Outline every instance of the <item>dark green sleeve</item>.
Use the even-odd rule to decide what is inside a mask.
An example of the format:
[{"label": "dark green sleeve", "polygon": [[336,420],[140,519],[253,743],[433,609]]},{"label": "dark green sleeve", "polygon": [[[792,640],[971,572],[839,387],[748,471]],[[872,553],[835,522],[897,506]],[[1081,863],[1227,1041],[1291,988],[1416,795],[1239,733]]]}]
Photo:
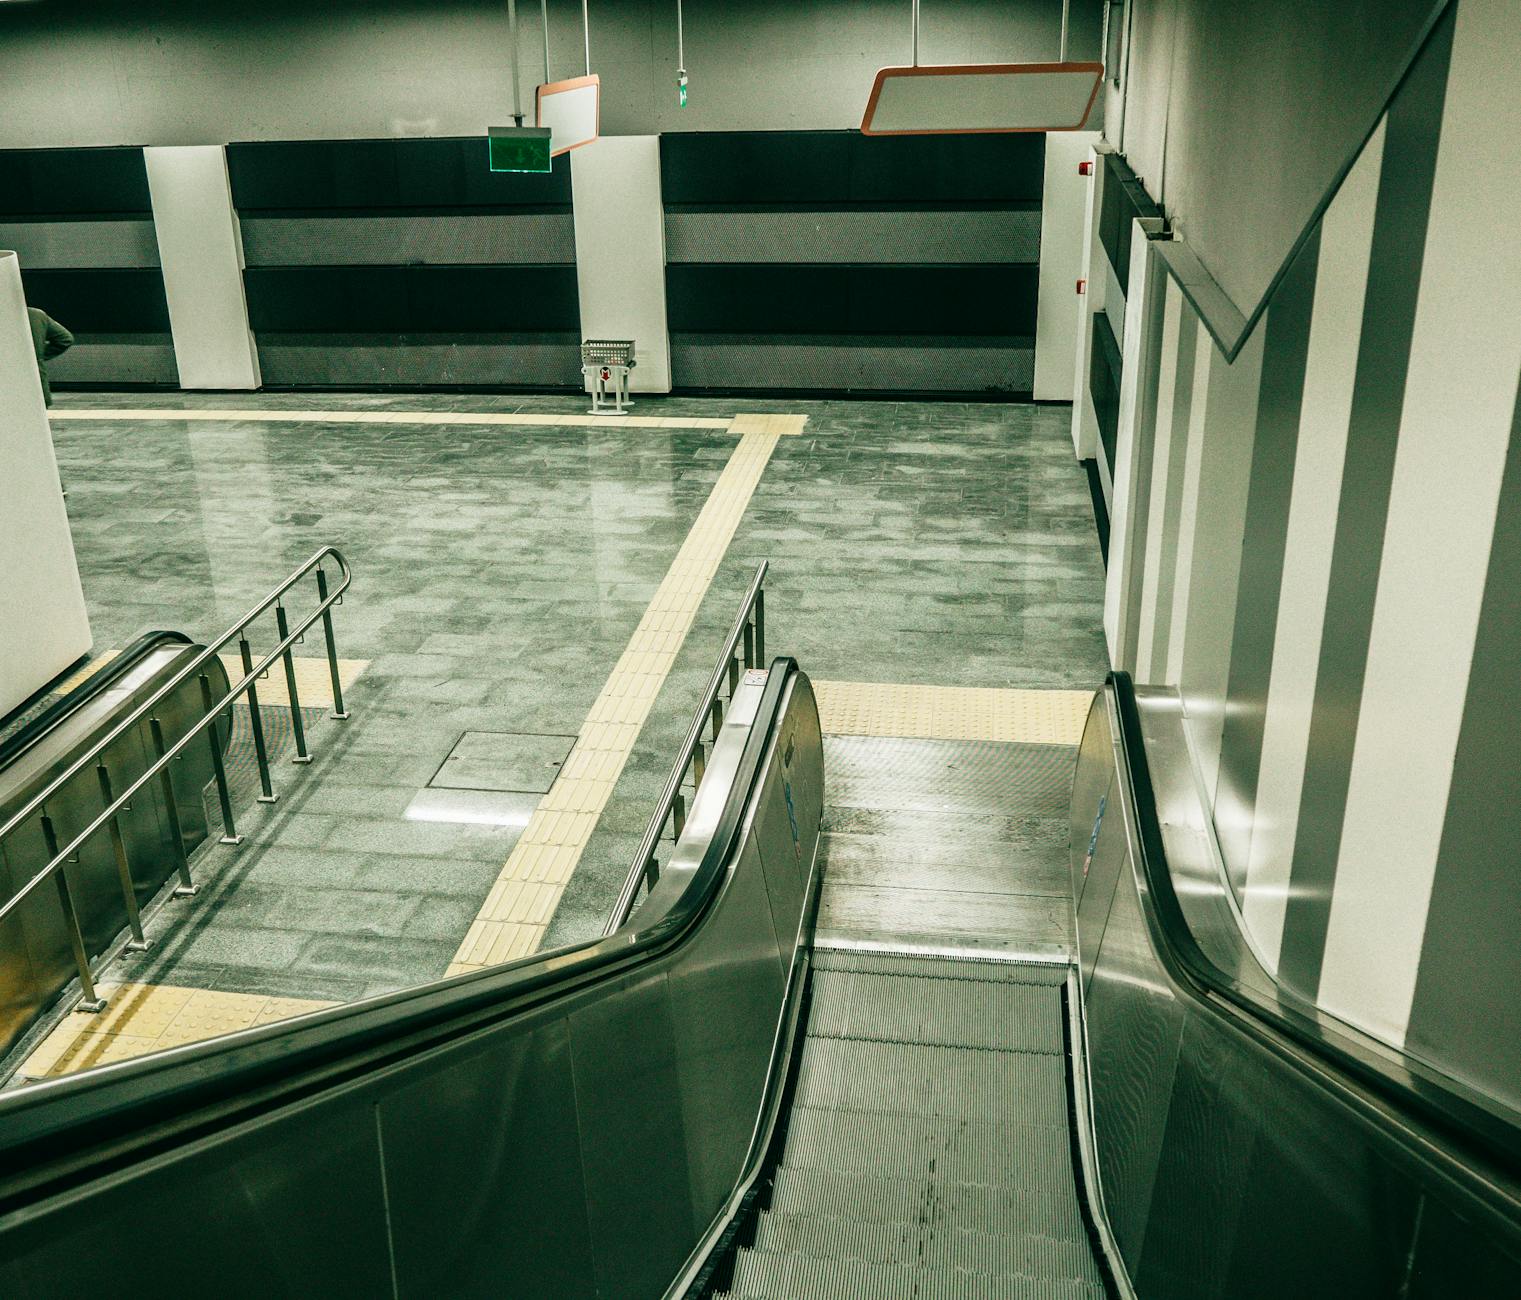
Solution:
[{"label": "dark green sleeve", "polygon": [[52,318],[47,317],[46,336],[44,347],[44,359],[51,359],[61,355],[74,345],[74,338],[71,332]]}]

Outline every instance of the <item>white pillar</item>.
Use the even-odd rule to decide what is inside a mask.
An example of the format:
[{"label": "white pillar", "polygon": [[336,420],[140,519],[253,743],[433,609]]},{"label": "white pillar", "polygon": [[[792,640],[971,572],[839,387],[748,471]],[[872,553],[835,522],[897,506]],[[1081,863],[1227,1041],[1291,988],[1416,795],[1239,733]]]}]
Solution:
[{"label": "white pillar", "polygon": [[1077,348],[1080,299],[1076,292],[1076,281],[1085,275],[1085,206],[1092,187],[1090,178],[1079,174],[1079,164],[1090,159],[1093,144],[1100,138],[1096,132],[1049,132],[1046,137],[1039,262],[1038,302],[1033,389],[1034,400],[1069,400]]},{"label": "white pillar", "polygon": [[16,254],[0,250],[0,558],[0,717],[11,711],[90,650],[91,635],[39,379]]},{"label": "white pillar", "polygon": [[242,275],[244,254],[230,189],[224,146],[217,145],[147,147],[144,152],[180,383],[183,389],[257,389],[261,384],[256,347],[249,327]]},{"label": "white pillar", "polygon": [[672,384],[666,306],[664,221],[658,136],[606,136],[571,152],[573,203],[582,338],[634,339],[636,365],[629,378],[632,392],[669,392]]}]

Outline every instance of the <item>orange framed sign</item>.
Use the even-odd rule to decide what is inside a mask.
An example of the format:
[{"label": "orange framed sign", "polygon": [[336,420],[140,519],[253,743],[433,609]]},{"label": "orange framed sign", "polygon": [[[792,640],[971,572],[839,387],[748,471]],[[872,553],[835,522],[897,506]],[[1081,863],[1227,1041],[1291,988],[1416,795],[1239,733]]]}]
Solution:
[{"label": "orange framed sign", "polygon": [[952,134],[1080,130],[1086,125],[1102,83],[1104,66],[1096,61],[1016,64],[930,65],[883,68],[877,73],[860,129],[866,135]]},{"label": "orange framed sign", "polygon": [[536,126],[549,128],[551,132],[551,158],[596,141],[600,132],[600,81],[596,73],[585,76],[539,85],[536,90]]}]

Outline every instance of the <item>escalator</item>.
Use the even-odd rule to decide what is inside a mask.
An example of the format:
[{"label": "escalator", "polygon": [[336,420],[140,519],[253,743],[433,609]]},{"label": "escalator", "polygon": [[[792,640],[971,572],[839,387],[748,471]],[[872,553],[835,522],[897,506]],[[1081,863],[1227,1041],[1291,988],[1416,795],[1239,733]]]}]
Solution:
[{"label": "escalator", "polygon": [[[17,719],[0,740],[0,854],[0,907],[12,901],[49,861],[48,835],[65,844],[102,810],[102,774],[119,791],[151,763],[154,740],[148,724],[130,728],[101,752],[96,763],[67,781],[41,809],[21,816],[39,793],[47,788],[203,648],[181,633],[152,630],[96,662],[89,674]],[[172,874],[180,853],[193,851],[209,834],[202,794],[212,774],[207,750],[175,765],[168,786],[149,787],[117,821],[128,880],[124,884],[112,843],[104,836],[83,847],[65,874],[86,955],[93,960],[117,946],[128,923],[126,887],[138,908],[148,905]],[[0,921],[0,1059],[43,1017],[75,976],[77,965],[57,898],[37,892]],[[203,699],[198,679],[166,694],[155,711],[162,739],[170,745],[200,716]],[[207,664],[207,689],[217,701],[226,696],[229,680],[219,660]],[[216,743],[225,751],[231,727],[220,723]]]},{"label": "escalator", "polygon": [[1172,891],[1133,691],[1117,676],[1095,701],[1073,794],[1077,964],[833,942],[815,932],[825,791],[824,744],[810,682],[792,660],[739,680],[674,848],[632,917],[605,939],[42,1084],[0,1099],[0,1295],[85,1297],[134,1283],[163,1295],[926,1297],[1513,1295],[1521,1274],[1521,1202],[1505,1145],[1419,1086],[1401,1090],[1324,1029],[1318,1038],[1218,965],[1220,935],[1191,929],[1203,914]]}]

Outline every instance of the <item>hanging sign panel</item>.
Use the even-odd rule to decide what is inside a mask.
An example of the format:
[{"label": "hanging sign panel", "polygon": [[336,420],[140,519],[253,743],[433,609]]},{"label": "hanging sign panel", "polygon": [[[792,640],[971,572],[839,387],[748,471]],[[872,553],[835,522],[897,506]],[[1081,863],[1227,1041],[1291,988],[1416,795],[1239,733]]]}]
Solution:
[{"label": "hanging sign panel", "polygon": [[540,85],[536,92],[536,121],[538,126],[550,128],[551,133],[551,155],[557,156],[598,139],[600,123],[600,84],[598,75],[590,75]]},{"label": "hanging sign panel", "polygon": [[946,65],[883,68],[876,77],[860,130],[866,135],[948,134],[1079,130],[1086,124],[1102,82],[1103,65],[1096,61],[991,65]]}]

